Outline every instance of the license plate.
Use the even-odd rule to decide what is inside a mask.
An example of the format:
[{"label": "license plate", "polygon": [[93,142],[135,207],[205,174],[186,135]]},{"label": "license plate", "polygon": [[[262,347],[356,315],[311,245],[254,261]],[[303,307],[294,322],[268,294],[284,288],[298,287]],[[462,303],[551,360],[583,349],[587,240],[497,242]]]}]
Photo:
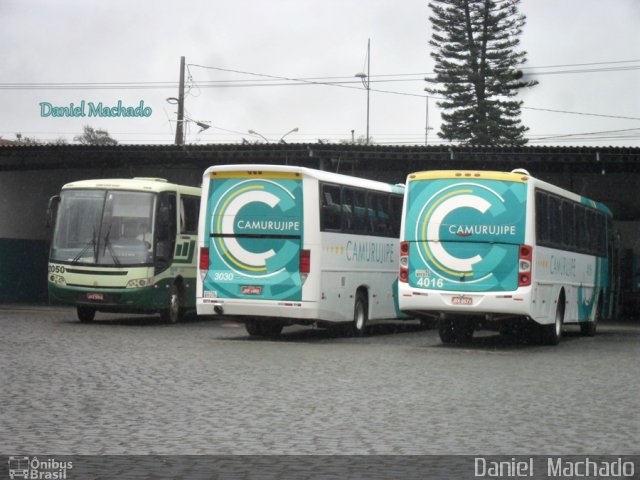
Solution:
[{"label": "license plate", "polygon": [[104,295],[101,293],[87,293],[86,296],[87,300],[94,301],[103,301],[104,299]]},{"label": "license plate", "polygon": [[242,286],[241,289],[241,293],[245,295],[260,295],[262,292],[262,287],[260,286]]},{"label": "license plate", "polygon": [[454,305],[472,305],[473,302],[472,297],[462,296],[455,296],[451,298],[451,303]]}]

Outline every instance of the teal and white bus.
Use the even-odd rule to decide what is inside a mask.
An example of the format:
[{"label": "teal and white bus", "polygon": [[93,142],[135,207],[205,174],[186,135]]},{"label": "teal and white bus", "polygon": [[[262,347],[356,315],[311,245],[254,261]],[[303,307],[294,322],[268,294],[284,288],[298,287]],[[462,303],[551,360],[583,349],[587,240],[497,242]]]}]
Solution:
[{"label": "teal and white bus", "polygon": [[50,303],[76,305],[79,320],[84,322],[93,320],[96,312],[147,313],[159,312],[163,320],[172,323],[180,320],[185,310],[195,307],[196,243],[200,195],[200,188],[172,184],[163,179],[151,178],[111,179],[77,181],[64,185],[60,194],[50,199],[49,218],[54,225],[49,261],[48,290]]},{"label": "teal and white bus", "polygon": [[385,183],[301,167],[265,165],[227,165],[211,167],[205,171],[202,186],[203,199],[199,222],[199,263],[196,305],[199,315],[224,314],[244,321],[248,334],[256,336],[277,336],[285,325],[298,324],[326,327],[336,323],[351,324],[355,333],[362,334],[369,321],[396,318],[399,313],[396,294],[399,253],[398,241],[403,194],[403,188]]},{"label": "teal and white bus", "polygon": [[535,330],[544,344],[558,344],[562,334],[563,324],[578,323],[584,335],[594,335],[598,320],[612,317],[615,313],[616,242],[610,210],[605,206],[535,178],[523,169],[511,172],[473,171],[427,171],[408,175],[402,216],[399,300],[401,311],[438,318],[440,339],[445,343],[462,343],[470,341],[475,329],[481,327],[508,330],[523,320],[539,325]]}]

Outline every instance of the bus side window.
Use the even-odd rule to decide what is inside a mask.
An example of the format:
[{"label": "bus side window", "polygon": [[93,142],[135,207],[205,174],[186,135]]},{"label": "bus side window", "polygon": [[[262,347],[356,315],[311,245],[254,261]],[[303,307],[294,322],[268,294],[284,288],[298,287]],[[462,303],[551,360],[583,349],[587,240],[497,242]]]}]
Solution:
[{"label": "bus side window", "polygon": [[563,200],[561,206],[562,222],[561,220],[562,228],[562,245],[569,250],[575,250],[575,231],[576,229],[575,224],[574,207],[573,202],[567,200]]},{"label": "bus side window", "polygon": [[200,198],[186,195],[181,195],[180,200],[180,233],[183,234],[196,235],[197,233]]},{"label": "bus side window", "polygon": [[588,239],[589,233],[587,226],[587,209],[582,205],[576,205],[576,231],[577,239],[576,237],[577,248],[579,252],[587,252],[589,247],[588,243]]},{"label": "bus side window", "polygon": [[339,231],[341,227],[341,207],[340,188],[334,185],[322,184],[321,187],[321,201],[320,224],[321,231]]},{"label": "bus side window", "polygon": [[403,199],[403,195],[396,195],[392,194],[390,197],[389,209],[390,207],[389,213],[391,221],[390,226],[391,230],[390,235],[395,238],[399,238],[400,234],[401,217],[402,213]]},{"label": "bus side window", "polygon": [[548,217],[548,198],[547,194],[541,191],[536,191],[535,200],[535,204],[536,210],[535,214],[536,222],[536,242],[542,245],[548,245],[550,240],[550,223]]},{"label": "bus side window", "polygon": [[353,203],[352,207],[353,217],[353,224],[352,226],[354,233],[370,233],[371,231],[368,221],[368,213],[365,201],[365,190],[353,189],[352,194]]},{"label": "bus side window", "polygon": [[548,195],[548,210],[550,230],[549,233],[549,246],[557,247],[561,247],[563,238],[562,227],[561,199],[553,195]]},{"label": "bus side window", "polygon": [[380,193],[369,193],[368,198],[370,220],[372,224],[372,231],[374,235],[387,236],[391,236],[391,228],[390,207],[389,205],[390,199],[389,195]]},{"label": "bus side window", "polygon": [[167,269],[171,264],[175,248],[177,229],[177,217],[176,194],[173,192],[161,192],[159,196],[156,232],[156,251],[155,272],[157,274]]}]

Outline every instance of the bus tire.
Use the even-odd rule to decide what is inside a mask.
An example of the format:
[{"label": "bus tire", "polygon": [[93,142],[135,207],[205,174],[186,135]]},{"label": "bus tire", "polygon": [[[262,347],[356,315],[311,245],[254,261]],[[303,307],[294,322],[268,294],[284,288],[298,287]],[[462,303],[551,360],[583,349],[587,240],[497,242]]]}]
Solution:
[{"label": "bus tire", "polygon": [[282,322],[277,320],[267,321],[262,322],[259,326],[263,336],[270,338],[275,338],[279,336],[282,331],[284,326]]},{"label": "bus tire", "polygon": [[260,327],[261,326],[257,320],[251,319],[244,322],[247,333],[251,336],[262,336],[262,331]]},{"label": "bus tire", "polygon": [[588,320],[590,321],[580,323],[580,330],[582,336],[587,336],[591,337],[595,336],[597,328],[598,323],[601,319],[602,313],[602,300],[600,299],[597,304],[596,309],[593,320]]},{"label": "bus tire", "polygon": [[564,295],[562,294],[558,301],[554,323],[547,325],[540,325],[541,333],[541,340],[543,344],[553,346],[558,345],[562,336],[562,332],[564,315]]},{"label": "bus tire", "polygon": [[354,317],[352,327],[353,332],[355,336],[362,336],[366,333],[368,326],[367,327],[368,319],[368,304],[366,296],[362,291],[357,291],[356,298],[354,308]]},{"label": "bus tire", "polygon": [[176,323],[181,321],[183,316],[182,300],[182,296],[181,292],[175,283],[171,288],[169,303],[168,308],[164,309],[160,312],[161,320],[166,323]]},{"label": "bus tire", "polygon": [[80,322],[85,323],[93,321],[96,313],[96,309],[91,307],[81,306],[77,306],[77,316]]},{"label": "bus tire", "polygon": [[447,344],[466,344],[470,343],[474,332],[474,324],[471,319],[463,318],[454,320],[452,319],[440,319],[438,323],[438,332],[442,343]]}]

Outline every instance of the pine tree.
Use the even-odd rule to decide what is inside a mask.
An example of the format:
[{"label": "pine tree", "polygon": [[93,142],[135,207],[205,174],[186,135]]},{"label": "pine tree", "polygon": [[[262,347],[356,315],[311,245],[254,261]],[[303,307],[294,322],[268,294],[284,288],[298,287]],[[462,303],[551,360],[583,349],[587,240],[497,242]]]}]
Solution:
[{"label": "pine tree", "polygon": [[517,68],[526,61],[526,52],[517,50],[525,18],[518,10],[519,0],[431,0],[429,4],[433,14],[430,18],[433,29],[432,37],[429,43],[433,50],[430,54],[435,61],[435,77],[426,80],[434,85],[426,89],[432,94],[444,97],[437,105],[443,109],[442,116],[443,124],[438,135],[443,139],[477,145],[521,145],[528,142],[524,135],[528,128],[521,124],[520,117],[522,102],[514,99],[520,89],[536,85],[538,81],[524,81],[522,71]]}]

